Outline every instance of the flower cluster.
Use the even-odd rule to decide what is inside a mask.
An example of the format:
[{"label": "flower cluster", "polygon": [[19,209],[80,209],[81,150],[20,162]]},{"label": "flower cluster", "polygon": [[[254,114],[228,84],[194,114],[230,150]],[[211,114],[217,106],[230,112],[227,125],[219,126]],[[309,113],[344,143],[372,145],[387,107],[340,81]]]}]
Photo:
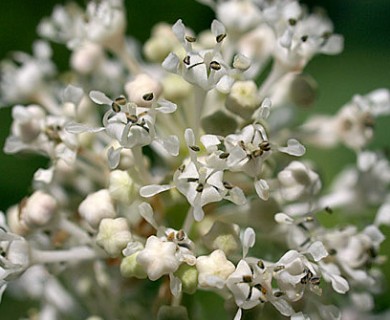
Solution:
[{"label": "flower cluster", "polygon": [[[386,238],[379,227],[390,224],[390,163],[384,152],[369,149],[376,118],[390,114],[390,91],[385,88],[354,97],[334,115],[314,115],[298,125],[292,116],[296,106],[308,106],[314,102],[315,89],[311,78],[301,72],[316,54],[337,54],[343,50],[343,37],[333,32],[333,23],[322,13],[312,13],[295,0],[201,0],[216,13],[209,29],[197,35],[180,19],[172,25],[159,23],[140,51],[126,34],[126,14],[123,0],[89,1],[85,9],[74,3],[55,7],[53,13],[39,24],[38,33],[44,39],[34,43],[33,54],[18,53],[1,64],[1,103],[12,106],[12,125],[3,150],[10,155],[27,152],[43,155],[49,159],[48,167],[38,169],[34,175],[32,193],[0,215],[0,296],[8,285],[15,297],[38,300],[41,306],[31,318],[48,319],[77,318],[100,319],[188,318],[189,314],[203,314],[201,303],[189,303],[205,291],[220,296],[230,317],[239,320],[247,313],[257,316],[297,319],[339,319],[353,315],[355,307],[368,315],[374,307],[374,294],[380,292],[382,275],[379,266],[386,261],[379,248]],[[333,148],[340,144],[351,149],[356,157],[356,163],[340,171],[329,188],[322,182],[317,164],[305,156],[306,148]],[[71,51],[69,76],[62,78],[51,59],[50,41],[62,43]],[[351,223],[324,225],[322,220],[333,212],[338,219],[376,212],[366,227]]]}]

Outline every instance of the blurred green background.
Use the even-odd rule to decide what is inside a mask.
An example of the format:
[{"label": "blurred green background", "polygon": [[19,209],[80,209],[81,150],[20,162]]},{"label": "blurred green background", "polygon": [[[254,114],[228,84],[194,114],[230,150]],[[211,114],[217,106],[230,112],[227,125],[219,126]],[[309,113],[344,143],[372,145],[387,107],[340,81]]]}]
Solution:
[{"label": "blurred green background", "polygon": [[[316,79],[319,85],[319,98],[313,110],[301,111],[303,117],[314,112],[332,113],[348,101],[355,93],[364,94],[381,87],[390,87],[390,0],[346,0],[312,1],[302,1],[310,7],[320,6],[326,9],[335,26],[335,31],[345,36],[345,51],[337,56],[318,56],[309,65],[306,71]],[[173,23],[181,17],[187,25],[198,31],[208,28],[213,17],[211,10],[192,0],[126,0],[128,15],[128,33],[142,42],[147,39],[154,24],[159,21]],[[0,59],[6,58],[9,52],[17,50],[31,52],[31,45],[36,36],[36,27],[41,18],[50,14],[54,5],[66,1],[44,0],[1,0],[0,5]],[[0,210],[4,211],[11,205],[17,202],[31,191],[30,181],[36,169],[46,164],[46,160],[35,156],[8,156],[0,152]],[[335,151],[308,150],[308,156],[314,158],[322,169],[322,177],[327,185],[333,176],[348,162],[353,162],[356,155],[341,146]],[[371,149],[390,148],[390,118],[378,119],[375,139],[370,145]],[[0,308],[0,319],[18,319],[18,308],[6,294]],[[8,134],[11,121],[10,108],[0,109],[0,142],[1,150]],[[55,59],[60,69],[66,69],[68,53],[63,46],[54,45]],[[383,310],[390,305],[390,296],[387,292],[377,297],[377,310]],[[390,253],[390,240],[388,238],[382,250],[383,254]],[[390,263],[383,268],[390,280]],[[390,237],[390,228],[383,227],[385,234]],[[81,5],[86,1],[78,1]]]}]

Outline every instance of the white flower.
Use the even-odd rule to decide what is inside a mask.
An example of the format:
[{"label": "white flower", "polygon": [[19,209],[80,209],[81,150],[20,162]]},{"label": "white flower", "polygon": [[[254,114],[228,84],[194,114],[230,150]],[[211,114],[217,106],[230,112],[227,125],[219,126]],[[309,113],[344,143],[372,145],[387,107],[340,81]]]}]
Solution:
[{"label": "white flower", "polygon": [[187,81],[200,87],[206,91],[216,88],[222,92],[228,92],[234,81],[230,75],[232,72],[230,68],[226,63],[223,58],[220,51],[221,44],[226,35],[224,26],[218,21],[214,20],[211,26],[211,30],[215,37],[216,44],[214,49],[197,51],[192,49],[192,44],[196,39],[185,34],[185,27],[180,19],[174,25],[172,29],[178,39],[183,45],[186,51],[186,55],[182,61],[176,54],[171,52],[162,64],[167,71],[179,74]]},{"label": "white flower", "polygon": [[33,45],[34,52],[33,56],[20,52],[15,53],[13,57],[15,61],[6,60],[2,61],[0,66],[2,75],[0,83],[1,102],[5,104],[28,102],[38,102],[38,98],[40,91],[44,91],[44,83],[46,79],[54,74],[55,67],[51,61],[51,49],[47,43],[43,41],[38,41]]},{"label": "white flower", "polygon": [[297,161],[293,161],[284,169],[278,173],[278,180],[280,184],[280,191],[283,198],[289,201],[299,200],[298,199],[304,196],[312,196],[318,193],[321,187],[321,182],[317,173],[308,168],[307,166],[302,163]]},{"label": "white flower", "polygon": [[197,258],[196,266],[199,273],[198,279],[200,287],[209,288],[216,288],[221,289],[224,287],[226,279],[234,272],[235,268],[232,262],[229,261],[222,250],[214,250],[210,255],[206,256],[201,256]]},{"label": "white flower", "polygon": [[88,195],[80,204],[78,210],[81,217],[93,228],[97,228],[103,218],[113,218],[117,215],[109,192],[107,189],[103,189]]},{"label": "white flower", "polygon": [[132,239],[132,236],[129,230],[128,224],[126,218],[117,218],[115,219],[105,218],[101,220],[99,226],[99,230],[96,239],[96,243],[104,249],[110,256],[115,257],[119,257],[122,251]]},{"label": "white flower", "polygon": [[163,240],[155,236],[150,236],[147,240],[145,247],[142,251],[140,251],[137,257],[137,262],[144,267],[147,274],[150,280],[154,281],[164,275],[175,272],[179,268],[180,262],[176,256],[176,251],[177,247],[175,243]]}]

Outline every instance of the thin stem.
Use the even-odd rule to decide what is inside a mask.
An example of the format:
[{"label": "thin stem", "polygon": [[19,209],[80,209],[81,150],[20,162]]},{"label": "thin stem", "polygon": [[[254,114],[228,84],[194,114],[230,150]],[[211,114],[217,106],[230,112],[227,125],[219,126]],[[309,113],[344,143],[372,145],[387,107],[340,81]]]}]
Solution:
[{"label": "thin stem", "polygon": [[110,46],[109,48],[114,54],[118,56],[118,57],[124,64],[130,72],[130,73],[134,74],[138,74],[142,72],[142,71],[139,64],[133,56],[129,50],[127,50],[125,40],[123,40],[123,41],[120,45],[114,46]]},{"label": "thin stem", "polygon": [[275,83],[288,73],[288,70],[279,63],[275,60],[271,71],[266,79],[263,83],[259,90],[259,94],[261,98],[265,98],[266,97],[270,94],[270,90]]},{"label": "thin stem", "polygon": [[187,235],[190,232],[192,225],[194,221],[193,212],[193,207],[190,207],[187,212],[187,214],[182,227],[182,229]]},{"label": "thin stem", "polygon": [[59,106],[55,99],[46,91],[45,92],[45,88],[40,89],[42,90],[37,90],[37,92],[33,95],[32,99],[38,104],[44,108],[50,113],[54,115],[61,115],[62,111]]},{"label": "thin stem", "polygon": [[152,180],[150,175],[145,165],[144,156],[142,152],[142,147],[138,146],[132,147],[132,151],[134,159],[134,163],[137,169],[140,178],[145,185],[150,184],[151,180]]},{"label": "thin stem", "polygon": [[80,244],[87,244],[91,243],[91,239],[87,232],[79,227],[79,226],[68,220],[64,218],[61,218],[58,224],[58,228],[64,230],[78,240]]},{"label": "thin stem", "polygon": [[192,115],[192,119],[194,134],[196,139],[200,138],[199,137],[201,125],[201,120],[203,112],[206,97],[208,92],[203,89],[199,87],[195,86],[194,89],[194,102],[195,107],[194,111]]},{"label": "thin stem", "polygon": [[31,264],[38,264],[55,263],[71,261],[71,262],[87,260],[91,260],[97,258],[98,258],[98,254],[92,248],[85,246],[81,246],[79,247],[75,247],[68,250],[42,250],[31,248]]}]

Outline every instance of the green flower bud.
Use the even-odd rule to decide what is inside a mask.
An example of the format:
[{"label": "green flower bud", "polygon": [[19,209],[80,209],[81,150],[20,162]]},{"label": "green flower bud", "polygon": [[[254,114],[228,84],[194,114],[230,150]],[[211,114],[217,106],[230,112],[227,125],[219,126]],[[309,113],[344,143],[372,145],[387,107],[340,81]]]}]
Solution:
[{"label": "green flower bud", "polygon": [[238,125],[236,120],[232,117],[222,111],[218,111],[203,118],[201,122],[202,127],[206,133],[225,136],[233,132],[237,129]]},{"label": "green flower bud", "polygon": [[181,280],[182,284],[182,288],[183,292],[190,294],[192,294],[196,291],[198,283],[198,272],[195,266],[190,266],[186,263],[182,263],[178,269],[174,274],[177,277]]},{"label": "green flower bud", "polygon": [[120,266],[120,271],[122,276],[125,277],[129,278],[131,277],[135,277],[139,279],[143,279],[147,278],[147,275],[144,269],[141,265],[137,263],[137,257],[139,253],[140,252],[137,252],[133,254],[122,259]]},{"label": "green flower bud", "polygon": [[219,249],[223,251],[226,255],[230,255],[236,252],[241,246],[239,237],[236,229],[233,224],[228,224],[220,221],[216,221],[208,232],[203,238],[205,243],[208,248],[214,250]]}]

